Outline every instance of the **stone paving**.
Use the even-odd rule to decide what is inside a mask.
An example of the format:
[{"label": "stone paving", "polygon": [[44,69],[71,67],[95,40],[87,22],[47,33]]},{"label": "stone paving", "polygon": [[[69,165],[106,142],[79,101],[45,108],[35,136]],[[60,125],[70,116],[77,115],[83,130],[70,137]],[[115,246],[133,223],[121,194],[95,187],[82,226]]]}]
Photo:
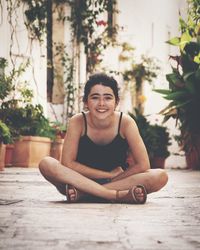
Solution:
[{"label": "stone paving", "polygon": [[178,170],[167,170],[169,175],[169,181],[167,186],[159,192],[149,195],[147,203],[143,205],[114,204],[96,203],[66,204],[65,197],[58,193],[55,188],[45,181],[37,169],[7,168],[0,175],[0,250],[37,250],[41,249],[60,250],[68,249],[79,250],[119,250],[133,249],[138,250],[189,250],[200,249],[200,171]]}]

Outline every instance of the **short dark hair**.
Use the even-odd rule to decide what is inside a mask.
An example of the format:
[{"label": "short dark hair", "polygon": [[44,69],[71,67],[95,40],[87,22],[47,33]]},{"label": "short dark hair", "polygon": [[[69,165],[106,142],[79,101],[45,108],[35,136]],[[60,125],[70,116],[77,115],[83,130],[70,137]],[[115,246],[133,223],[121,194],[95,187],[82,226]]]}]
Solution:
[{"label": "short dark hair", "polygon": [[104,86],[110,87],[113,91],[116,101],[117,103],[119,100],[119,90],[117,81],[114,78],[103,73],[96,73],[92,75],[91,75],[85,85],[84,91],[83,102],[86,102],[88,98],[88,96],[90,92],[92,87],[98,84],[100,84]]}]

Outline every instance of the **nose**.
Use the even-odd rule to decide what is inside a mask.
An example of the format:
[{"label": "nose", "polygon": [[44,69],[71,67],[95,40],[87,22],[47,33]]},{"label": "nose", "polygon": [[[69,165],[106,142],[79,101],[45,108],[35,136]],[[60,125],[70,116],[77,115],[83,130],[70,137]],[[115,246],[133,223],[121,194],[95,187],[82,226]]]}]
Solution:
[{"label": "nose", "polygon": [[99,101],[99,106],[103,106],[104,104],[104,98],[100,98]]}]

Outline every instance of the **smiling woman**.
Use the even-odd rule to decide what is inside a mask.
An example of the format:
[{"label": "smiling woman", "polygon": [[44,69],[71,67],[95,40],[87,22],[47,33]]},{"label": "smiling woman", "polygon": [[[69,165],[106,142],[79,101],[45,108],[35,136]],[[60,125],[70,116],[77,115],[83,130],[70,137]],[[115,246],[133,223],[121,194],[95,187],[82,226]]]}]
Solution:
[{"label": "smiling woman", "polygon": [[[40,163],[39,168],[44,177],[54,185],[62,194],[67,195],[67,202],[77,202],[81,200],[87,200],[92,197],[99,198],[105,199],[103,200],[127,203],[142,204],[146,202],[147,194],[153,192],[160,190],[167,182],[168,177],[164,170],[158,169],[151,170],[146,149],[138,130],[137,125],[131,117],[115,110],[119,100],[118,89],[118,85],[115,79],[104,74],[95,74],[90,77],[85,86],[83,101],[89,111],[80,113],[72,117],[69,122],[67,133],[64,140],[63,153],[61,162],[49,157],[44,158]],[[134,159],[134,165],[127,166],[126,160],[128,150]]]}]

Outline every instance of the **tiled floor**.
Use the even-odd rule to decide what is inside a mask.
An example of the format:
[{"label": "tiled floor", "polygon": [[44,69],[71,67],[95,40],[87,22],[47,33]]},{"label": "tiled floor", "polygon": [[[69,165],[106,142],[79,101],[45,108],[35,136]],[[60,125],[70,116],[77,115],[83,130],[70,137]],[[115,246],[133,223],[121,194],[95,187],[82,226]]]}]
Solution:
[{"label": "tiled floor", "polygon": [[47,183],[41,176],[38,169],[6,168],[4,172],[0,172],[0,250],[7,250],[13,249],[18,250],[54,249],[59,250],[69,249],[78,250],[126,249],[135,250],[193,250],[200,249],[200,171],[176,170],[167,170],[169,174],[169,181],[167,186],[159,192],[149,195],[147,203],[143,205],[109,204],[99,203],[65,204],[65,197],[59,194],[54,187]]}]

